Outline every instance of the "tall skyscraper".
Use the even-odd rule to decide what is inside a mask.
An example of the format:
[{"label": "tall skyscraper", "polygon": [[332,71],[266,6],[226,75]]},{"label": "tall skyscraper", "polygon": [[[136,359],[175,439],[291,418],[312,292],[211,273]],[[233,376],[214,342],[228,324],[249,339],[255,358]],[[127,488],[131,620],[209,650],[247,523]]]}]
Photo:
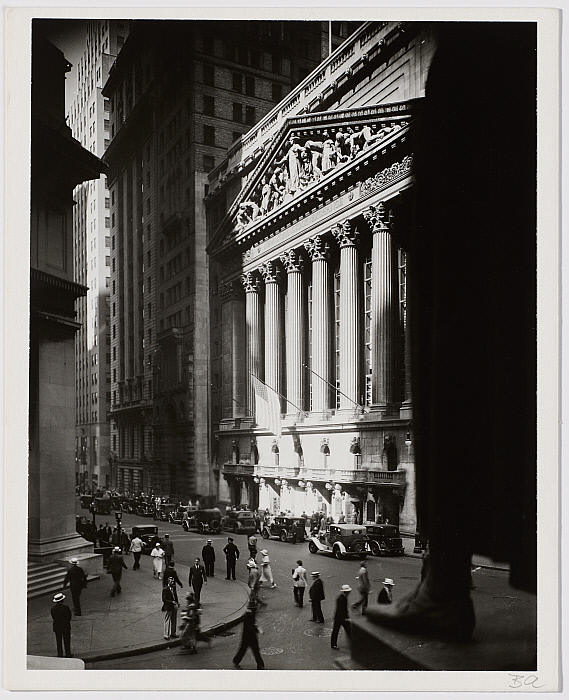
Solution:
[{"label": "tall skyscraper", "polygon": [[217,490],[210,466],[209,394],[210,390],[209,303],[210,287],[204,198],[208,192],[208,173],[217,166],[243,134],[310,73],[329,52],[329,22],[235,21],[141,21],[135,23],[102,92],[110,102],[111,143],[104,157],[109,164],[111,259],[110,333],[111,337],[111,455],[116,467],[116,487],[125,491],[152,491],[182,499],[200,497],[201,503],[215,499]]},{"label": "tall skyscraper", "polygon": [[[111,486],[111,472],[109,458],[110,356],[109,303],[110,263],[110,204],[107,178],[103,177],[80,185],[74,191],[75,206],[73,212],[74,254],[75,279],[88,288],[87,294],[77,300],[78,321],[82,324],[76,336],[76,435],[76,484],[82,491]],[[77,66],[77,87],[76,96],[68,112],[68,121],[74,136],[91,153],[101,157],[110,142],[109,100],[103,97],[102,88],[107,79],[110,69],[128,34],[128,21],[112,20],[91,20],[87,23],[85,51]]]}]

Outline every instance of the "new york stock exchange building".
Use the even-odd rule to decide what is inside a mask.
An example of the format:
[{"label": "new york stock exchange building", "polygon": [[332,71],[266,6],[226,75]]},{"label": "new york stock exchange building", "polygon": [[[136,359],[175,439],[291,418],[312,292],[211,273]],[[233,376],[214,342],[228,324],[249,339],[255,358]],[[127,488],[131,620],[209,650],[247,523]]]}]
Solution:
[{"label": "new york stock exchange building", "polygon": [[213,460],[219,502],[296,515],[321,511],[337,520],[360,523],[387,521],[410,533],[416,529],[412,388],[406,320],[406,255],[401,243],[414,221],[414,151],[426,77],[436,44],[432,26],[424,23],[366,22],[230,150],[226,160],[212,172],[206,199],[210,254],[211,306]]}]

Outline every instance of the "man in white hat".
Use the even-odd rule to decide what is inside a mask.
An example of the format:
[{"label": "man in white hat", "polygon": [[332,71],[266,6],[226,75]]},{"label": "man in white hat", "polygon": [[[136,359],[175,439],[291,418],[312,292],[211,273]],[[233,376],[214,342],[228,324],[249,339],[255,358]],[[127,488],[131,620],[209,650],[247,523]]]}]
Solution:
[{"label": "man in white hat", "polygon": [[383,588],[379,593],[377,602],[380,604],[392,604],[392,589],[394,585],[393,580],[389,578],[385,578],[383,582]]},{"label": "man in white hat", "polygon": [[351,627],[348,608],[348,597],[352,589],[349,585],[345,584],[341,586],[341,591],[336,600],[336,605],[334,619],[333,629],[331,637],[331,649],[338,649],[337,643],[338,635],[341,627],[343,627],[348,638],[351,638]]},{"label": "man in white hat", "polygon": [[82,589],[87,587],[87,577],[83,569],[78,564],[78,558],[70,558],[71,567],[68,570],[64,579],[63,586],[65,588],[69,586],[71,593],[75,616],[81,616],[81,609],[80,598]]},{"label": "man in white hat", "polygon": [[70,644],[71,622],[72,614],[70,608],[62,602],[65,600],[65,594],[59,593],[54,596],[53,601],[54,605],[51,609],[51,616],[53,620],[53,630],[55,634],[57,647],[57,653],[58,657],[63,657],[63,646],[65,646],[65,656],[69,658],[72,656],[70,649]]},{"label": "man in white hat", "polygon": [[122,590],[121,586],[122,570],[128,568],[125,563],[121,553],[120,547],[115,546],[113,552],[106,567],[111,574],[113,579],[113,586],[111,590],[111,598],[116,594],[120,594]]},{"label": "man in white hat", "polygon": [[205,546],[202,549],[202,558],[206,572],[206,576],[214,577],[215,551],[212,545],[212,540],[208,539]]}]

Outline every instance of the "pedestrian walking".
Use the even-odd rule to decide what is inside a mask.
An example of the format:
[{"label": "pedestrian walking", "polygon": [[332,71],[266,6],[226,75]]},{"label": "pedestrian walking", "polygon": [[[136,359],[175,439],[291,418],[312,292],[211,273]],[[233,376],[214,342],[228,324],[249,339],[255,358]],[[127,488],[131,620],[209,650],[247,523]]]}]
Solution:
[{"label": "pedestrian walking", "polygon": [[166,586],[169,578],[174,578],[176,584],[183,588],[183,585],[178,576],[177,572],[175,568],[175,562],[172,560],[168,566],[164,569],[163,576],[163,586]]},{"label": "pedestrian walking", "polygon": [[100,524],[99,529],[96,534],[98,543],[98,546],[102,548],[103,547],[108,546],[109,542],[108,541],[106,530],[102,524]]},{"label": "pedestrian walking", "polygon": [[368,598],[371,587],[369,576],[367,569],[367,563],[364,559],[360,564],[360,567],[357,578],[357,588],[360,598],[352,605],[352,609],[355,610],[361,605],[361,610],[362,614],[365,614],[368,604]]},{"label": "pedestrian walking", "polygon": [[165,553],[161,546],[161,545],[158,541],[151,552],[151,556],[153,560],[153,576],[161,579],[164,566]]},{"label": "pedestrian walking", "polygon": [[266,601],[261,598],[259,594],[259,590],[261,585],[260,576],[260,571],[254,558],[250,558],[247,564],[248,574],[248,586],[250,590],[249,599],[253,604],[265,606],[267,605]]},{"label": "pedestrian walking", "polygon": [[107,565],[107,569],[111,574],[114,582],[111,591],[111,597],[122,592],[121,584],[122,570],[128,568],[125,563],[120,551],[120,547],[115,547]]},{"label": "pedestrian walking", "polygon": [[383,582],[383,587],[378,596],[377,602],[380,604],[392,604],[392,590],[394,583],[391,578],[386,578]]},{"label": "pedestrian walking", "polygon": [[256,620],[257,606],[253,603],[249,603],[243,619],[243,631],[240,646],[236,654],[233,659],[233,664],[238,668],[247,649],[250,648],[256,660],[258,670],[264,669],[265,665],[260,652],[257,634],[262,634],[262,630],[257,625]]},{"label": "pedestrian walking", "polygon": [[292,570],[293,582],[293,590],[295,605],[301,608],[303,607],[303,600],[305,589],[307,585],[306,569],[303,566],[301,560],[297,560],[297,567]]},{"label": "pedestrian walking", "polygon": [[349,585],[345,584],[341,586],[341,591],[336,600],[336,603],[333,628],[331,638],[331,649],[338,649],[337,643],[338,639],[338,635],[341,627],[343,627],[348,638],[351,638],[351,627],[348,609],[348,597],[352,589]]},{"label": "pedestrian walking", "polygon": [[140,570],[140,560],[142,552],[143,544],[144,544],[141,538],[137,535],[131,540],[130,550],[133,554],[134,560],[133,566],[133,570]]},{"label": "pedestrian walking", "polygon": [[260,554],[262,554],[260,583],[269,582],[272,588],[276,587],[270,563],[270,559],[267,550],[261,550]]},{"label": "pedestrian walking", "polygon": [[113,547],[118,547],[120,548],[121,543],[120,539],[120,535],[119,531],[117,527],[114,527],[112,531],[111,540],[110,540]]},{"label": "pedestrian walking", "polygon": [[72,616],[71,609],[62,602],[65,600],[65,594],[59,593],[54,596],[53,601],[54,605],[51,609],[51,615],[53,622],[53,629],[56,638],[57,652],[58,657],[64,657],[63,648],[65,646],[65,657],[69,658],[72,657],[70,646],[71,626],[71,620]]},{"label": "pedestrian walking", "polygon": [[229,579],[235,580],[236,578],[235,574],[236,562],[239,558],[239,550],[235,544],[233,538],[228,537],[228,544],[224,547],[223,551],[226,556],[226,563],[227,571],[226,580],[231,580]]},{"label": "pedestrian walking", "polygon": [[253,533],[248,539],[248,546],[249,552],[251,557],[256,557],[257,553],[257,538],[255,534]]},{"label": "pedestrian walking", "polygon": [[104,529],[105,533],[105,540],[108,546],[111,544],[111,539],[113,530],[112,529],[108,522],[106,522],[105,525]]},{"label": "pedestrian walking", "polygon": [[186,606],[182,612],[181,616],[182,620],[181,633],[182,648],[192,654],[197,653],[197,641],[205,641],[211,649],[211,639],[206,635],[201,632],[201,620],[200,609],[196,603],[194,593],[190,591],[186,597]]},{"label": "pedestrian walking", "polygon": [[176,630],[177,626],[177,611],[179,604],[177,594],[175,581],[173,577],[170,577],[162,590],[162,600],[163,602],[162,609],[165,613],[164,626],[164,639],[177,638]]},{"label": "pedestrian walking", "polygon": [[169,537],[169,534],[165,534],[164,538],[163,548],[165,556],[165,564],[167,567],[170,563],[174,554],[174,546],[172,542]]},{"label": "pedestrian walking", "polygon": [[322,611],[321,604],[325,597],[323,583],[320,577],[320,572],[311,572],[311,575],[313,582],[309,590],[309,598],[312,605],[312,622],[324,623],[324,619]]},{"label": "pedestrian walking", "polygon": [[64,577],[63,587],[65,588],[69,586],[73,603],[74,613],[77,616],[82,616],[80,598],[82,590],[87,587],[87,577],[83,569],[78,564],[77,558],[73,558],[70,560],[71,566]]},{"label": "pedestrian walking", "polygon": [[131,541],[129,536],[127,532],[123,529],[121,529],[120,534],[120,545],[123,553],[127,555],[130,551],[130,547]]},{"label": "pedestrian walking", "polygon": [[207,583],[207,575],[205,569],[201,564],[199,558],[196,558],[194,564],[190,569],[189,574],[189,586],[193,588],[196,599],[196,603],[200,606],[200,598],[202,586]]},{"label": "pedestrian walking", "polygon": [[206,576],[214,577],[215,551],[212,545],[212,540],[208,539],[205,546],[202,549],[202,558],[206,572]]}]

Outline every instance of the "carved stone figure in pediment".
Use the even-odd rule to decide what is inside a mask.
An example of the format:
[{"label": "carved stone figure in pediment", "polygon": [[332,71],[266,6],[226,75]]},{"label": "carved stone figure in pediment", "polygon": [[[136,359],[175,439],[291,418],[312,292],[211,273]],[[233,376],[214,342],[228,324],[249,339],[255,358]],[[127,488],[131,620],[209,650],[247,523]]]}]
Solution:
[{"label": "carved stone figure in pediment", "polygon": [[285,157],[281,160],[276,162],[276,165],[281,165],[286,164],[288,168],[288,177],[287,192],[293,194],[299,189],[300,181],[301,155],[303,148],[300,144],[300,139],[297,137],[292,137],[289,141],[290,147]]},{"label": "carved stone figure in pediment", "polygon": [[241,202],[237,215],[237,224],[238,228],[243,228],[256,219],[259,213],[259,205],[252,201]]}]

